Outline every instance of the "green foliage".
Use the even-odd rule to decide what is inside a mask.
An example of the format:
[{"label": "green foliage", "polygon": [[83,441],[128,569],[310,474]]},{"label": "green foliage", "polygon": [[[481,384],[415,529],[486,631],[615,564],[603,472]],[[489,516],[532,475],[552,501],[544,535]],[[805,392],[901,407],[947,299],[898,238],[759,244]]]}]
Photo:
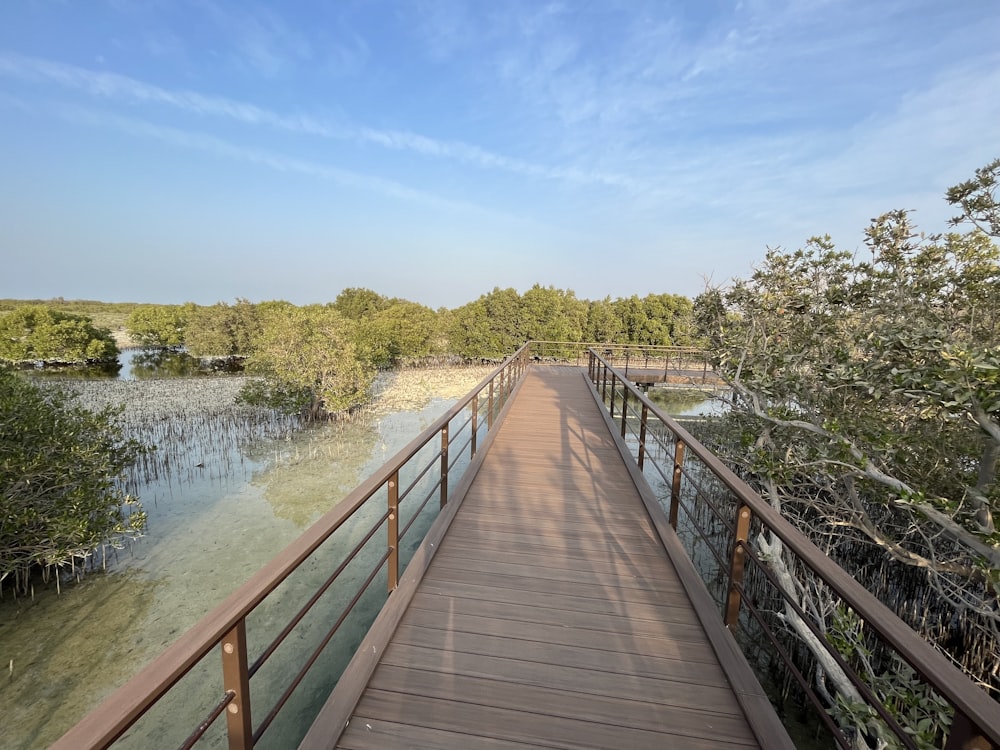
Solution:
[{"label": "green foliage", "polygon": [[453,311],[451,328],[449,335],[452,350],[459,355],[470,358],[500,359],[513,352],[526,341],[526,330],[519,296],[516,290],[495,288],[492,292]]},{"label": "green foliage", "polygon": [[355,325],[331,306],[314,305],[303,307],[273,307],[263,316],[261,337],[247,362],[247,370],[264,378],[244,394],[251,403],[265,403],[288,411],[300,410],[312,418],[325,417],[354,408],[366,400],[375,370],[360,357],[357,350]]},{"label": "green foliage", "polygon": [[529,340],[614,343],[618,344],[689,345],[693,342],[692,302],[684,296],[667,294],[590,302],[577,299],[573,291],[535,285],[521,296],[513,289],[496,289],[475,301],[453,311],[449,328],[450,345],[453,352],[469,358],[499,359]]},{"label": "green foliage", "polygon": [[[864,642],[864,629],[861,619],[851,610],[838,606],[834,612],[832,624],[826,637],[844,658],[852,665],[887,711],[903,729],[920,750],[934,750],[942,746],[952,722],[953,709],[944,698],[935,691],[899,655],[894,655],[884,668],[876,668],[874,655]],[[871,706],[865,702],[849,701],[838,695],[836,704],[828,710],[840,726],[849,727],[879,741],[881,747],[893,750],[902,750],[903,744]]]},{"label": "green foliage", "polygon": [[94,413],[72,405],[62,393],[40,389],[9,370],[0,368],[0,567],[0,580],[12,577],[17,588],[25,591],[31,571],[68,565],[76,559],[86,558],[92,550],[104,543],[118,544],[142,532],[146,517],[137,501],[122,491],[119,479],[144,449],[138,443],[124,439],[112,411]]},{"label": "green foliage", "polygon": [[389,306],[375,312],[358,321],[356,332],[357,355],[374,367],[384,369],[398,364],[403,358],[420,359],[434,353],[438,336],[438,316],[433,310],[413,302],[395,301]]},{"label": "green foliage", "polygon": [[233,306],[222,301],[212,306],[194,308],[190,313],[186,332],[185,343],[189,352],[196,357],[218,357],[249,356],[262,333],[261,308],[244,299],[238,299]]},{"label": "green foliage", "polygon": [[997,191],[1000,186],[1000,159],[996,159],[989,164],[976,170],[974,178],[949,189],[946,194],[947,202],[960,208],[962,214],[951,220],[956,225],[969,221],[990,236],[1000,237],[1000,202],[997,197]]},{"label": "green foliage", "polygon": [[[1000,566],[1000,540],[994,519],[1000,506],[1000,250],[982,230],[940,235],[919,235],[905,211],[893,211],[873,220],[865,233],[869,256],[863,259],[837,249],[828,237],[814,238],[794,253],[771,249],[750,279],[736,281],[729,290],[712,290],[696,299],[695,320],[713,355],[716,370],[733,385],[732,410],[724,423],[731,439],[719,441],[719,451],[760,486],[772,503],[822,547],[844,537],[878,548],[878,557],[927,572],[926,584],[934,599],[960,611],[971,629],[965,650],[973,670],[972,653],[995,653],[1000,618],[996,588],[990,584]],[[989,228],[990,184],[981,178],[948,192],[977,225]]]},{"label": "green foliage", "polygon": [[132,310],[124,324],[129,335],[139,346],[150,347],[180,347],[185,341],[185,330],[194,308],[193,304],[183,306],[169,305],[141,305]]},{"label": "green foliage", "polygon": [[64,363],[78,363],[112,361],[117,357],[118,351],[109,330],[96,328],[89,318],[71,313],[59,312],[43,305],[26,305],[0,316],[0,360],[11,362],[27,362],[38,361]]},{"label": "green foliage", "polygon": [[43,305],[59,312],[76,314],[88,317],[94,322],[95,326],[101,328],[116,329],[123,328],[125,320],[130,313],[139,304],[131,302],[116,303],[88,300],[67,300],[61,297],[47,300],[26,300],[0,299],[0,313],[11,311],[26,305]]},{"label": "green foliage", "polygon": [[542,287],[536,284],[522,295],[520,301],[524,340],[574,342],[583,340],[587,311],[587,304],[577,299],[573,290],[562,290],[551,287]]},{"label": "green foliage", "polygon": [[740,409],[764,421],[801,422],[796,426],[775,424],[767,442],[758,442],[754,469],[769,475],[775,462],[789,466],[826,466],[832,478],[852,477],[869,501],[895,505],[917,494],[975,534],[993,524],[976,520],[977,511],[995,512],[998,498],[996,448],[1000,426],[1000,253],[982,232],[919,238],[902,211],[875,219],[867,234],[873,260],[859,263],[849,254],[835,250],[827,238],[814,240],[794,253],[771,251],[751,280],[738,282],[724,295],[716,291],[699,297],[697,317],[716,357],[716,368],[739,385],[745,397]]},{"label": "green foliage", "polygon": [[355,321],[359,321],[386,309],[394,302],[371,290],[363,288],[348,288],[341,291],[332,306],[344,317]]}]

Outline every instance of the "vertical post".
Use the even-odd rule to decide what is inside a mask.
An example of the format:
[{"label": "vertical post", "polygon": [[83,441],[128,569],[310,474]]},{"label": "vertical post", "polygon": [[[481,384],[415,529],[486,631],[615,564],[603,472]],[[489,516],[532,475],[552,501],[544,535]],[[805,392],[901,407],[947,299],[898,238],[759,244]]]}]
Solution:
[{"label": "vertical post", "polygon": [[629,391],[624,381],[623,383],[622,419],[621,422],[621,436],[624,440],[626,436],[627,426],[627,410]]},{"label": "vertical post", "polygon": [[637,462],[639,470],[643,471],[645,452],[646,454],[646,439],[648,416],[648,406],[644,401],[642,405],[640,422],[639,443]]},{"label": "vertical post", "polygon": [[669,357],[669,351],[666,351],[664,355],[665,359],[664,372],[664,383],[668,382]]},{"label": "vertical post", "polygon": [[477,450],[478,413],[479,392],[473,398],[472,405],[471,428],[471,453],[470,458],[475,457]]},{"label": "vertical post", "polygon": [[737,513],[736,526],[730,565],[729,588],[724,624],[731,630],[735,630],[738,623],[741,600],[741,595],[736,587],[742,583],[746,554],[744,545],[748,541],[751,516],[750,508],[740,502]]},{"label": "vertical post", "polygon": [[671,498],[669,512],[669,523],[676,531],[678,521],[680,497],[681,493],[682,470],[685,453],[685,444],[680,439],[676,439],[675,444],[671,490]]},{"label": "vertical post", "polygon": [[488,430],[492,430],[494,419],[494,380],[491,378],[489,385],[488,408],[488,413],[487,417],[488,425]]},{"label": "vertical post", "polygon": [[612,378],[610,390],[610,401],[609,412],[611,417],[614,417],[615,399],[615,378]]},{"label": "vertical post", "polygon": [[956,708],[949,731],[944,750],[963,750],[967,748],[983,748],[983,750],[996,750],[997,746],[984,736],[984,732],[978,727],[960,710]]},{"label": "vertical post", "polygon": [[607,394],[608,368],[605,362],[602,366],[602,401],[605,402],[607,401]]},{"label": "vertical post", "polygon": [[443,508],[447,504],[448,496],[448,477],[449,431],[447,423],[441,430],[441,466],[440,507]]},{"label": "vertical post", "polygon": [[625,353],[625,361],[624,374],[627,379],[629,364],[630,350],[626,348]]},{"label": "vertical post", "polygon": [[230,750],[249,750],[253,745],[250,703],[249,678],[246,627],[245,620],[241,618],[237,623],[222,639],[222,660],[224,689],[235,694],[234,699],[228,704],[226,716],[227,720],[228,744]]},{"label": "vertical post", "polygon": [[392,592],[398,587],[399,569],[399,557],[398,553],[399,537],[398,524],[399,518],[398,503],[398,470],[391,475],[387,485],[388,509],[388,534],[389,556],[387,563],[388,579],[388,592]]}]

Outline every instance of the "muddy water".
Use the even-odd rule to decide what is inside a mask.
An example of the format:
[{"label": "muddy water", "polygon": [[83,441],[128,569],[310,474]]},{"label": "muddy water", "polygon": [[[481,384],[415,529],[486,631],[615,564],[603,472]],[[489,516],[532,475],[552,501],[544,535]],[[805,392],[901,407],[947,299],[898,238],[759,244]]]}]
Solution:
[{"label": "muddy water", "polygon": [[[193,469],[163,477],[140,488],[149,519],[147,535],[128,549],[109,554],[106,573],[89,574],[79,583],[64,584],[59,596],[53,587],[36,587],[34,599],[13,599],[8,589],[0,603],[0,748],[45,748],[242,583],[383,462],[439,416],[455,398],[479,380],[480,373],[468,373],[459,378],[418,376],[418,396],[398,397],[409,407],[393,411],[376,409],[349,423],[323,426],[248,445],[236,444]],[[163,712],[169,715],[166,734],[152,721],[138,727],[126,745],[131,747],[176,746],[188,732],[176,733],[174,718],[190,714],[185,699],[192,702],[203,694],[217,695],[217,657],[212,656],[204,671],[190,678]],[[344,643],[331,645],[330,669],[344,662],[367,626],[361,620],[345,628]],[[288,712],[293,724],[331,685],[305,684]],[[259,673],[260,692],[270,692],[269,684],[285,679],[286,668],[277,657]],[[281,748],[295,736],[278,721],[262,745]],[[368,615],[380,608],[384,594],[362,601]],[[300,581],[290,583],[288,588],[309,589],[309,570]],[[278,613],[264,609],[257,618],[263,621]],[[274,630],[264,621],[262,632]]]}]

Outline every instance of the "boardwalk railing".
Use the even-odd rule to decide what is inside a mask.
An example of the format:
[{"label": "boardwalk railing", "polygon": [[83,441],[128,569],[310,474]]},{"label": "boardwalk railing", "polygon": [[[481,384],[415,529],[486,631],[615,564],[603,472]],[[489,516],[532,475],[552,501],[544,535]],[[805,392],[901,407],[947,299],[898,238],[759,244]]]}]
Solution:
[{"label": "boardwalk railing", "polygon": [[[808,707],[839,747],[972,748],[1000,748],[1000,705],[813,544],[678,423],[658,408],[600,350],[589,350],[588,374],[640,468],[652,486],[660,488],[660,501],[719,607],[719,614],[736,637],[763,684],[772,686],[772,702],[794,722],[792,711]],[[837,613],[837,629],[828,628],[816,608]],[[790,692],[798,692],[803,701],[793,709],[785,699]],[[844,727],[860,727],[853,737]]]},{"label": "boardwalk railing", "polygon": [[[287,713],[280,739],[268,735],[272,746],[295,746],[312,721],[310,710],[318,710],[352,653],[336,658],[327,647],[354,621],[347,642],[355,644],[398,582],[400,574],[437,510],[448,502],[449,487],[454,488],[513,393],[528,363],[527,345],[507,359],[465,397],[372,475],[214,610],[54,744],[56,750],[110,747],[150,712],[159,725],[133,741],[140,746],[190,748],[204,738],[233,749],[250,748]],[[205,695],[196,714],[188,718],[177,707],[178,693]],[[268,660],[281,648],[284,653],[280,669]],[[302,657],[288,674],[289,654]],[[315,706],[301,694],[321,695]],[[192,702],[187,694],[181,696],[187,706]]]},{"label": "boardwalk railing", "polygon": [[706,350],[694,347],[634,344],[574,343],[551,341],[531,341],[531,354],[533,361],[572,364],[582,367],[587,363],[590,350],[594,349],[612,366],[626,373],[640,371],[661,382],[682,381],[686,384],[704,384],[715,380]]}]

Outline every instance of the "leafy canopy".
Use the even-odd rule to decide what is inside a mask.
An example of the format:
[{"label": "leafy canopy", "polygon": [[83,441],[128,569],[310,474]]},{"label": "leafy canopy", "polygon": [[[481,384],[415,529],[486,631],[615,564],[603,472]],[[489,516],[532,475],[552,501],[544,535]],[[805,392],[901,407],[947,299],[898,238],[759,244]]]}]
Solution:
[{"label": "leafy canopy", "polygon": [[42,389],[7,369],[0,368],[0,581],[11,577],[18,588],[25,591],[31,571],[68,565],[76,559],[84,559],[97,547],[105,543],[118,544],[141,533],[146,517],[137,500],[121,489],[122,474],[145,449],[138,443],[124,438],[113,411],[92,412],[71,404],[67,397],[58,391]]},{"label": "leafy canopy", "polygon": [[43,305],[25,305],[0,316],[0,360],[11,362],[24,362],[39,361],[65,363],[77,363],[111,361],[116,359],[118,350],[109,330],[95,327],[87,316],[57,311]]}]

